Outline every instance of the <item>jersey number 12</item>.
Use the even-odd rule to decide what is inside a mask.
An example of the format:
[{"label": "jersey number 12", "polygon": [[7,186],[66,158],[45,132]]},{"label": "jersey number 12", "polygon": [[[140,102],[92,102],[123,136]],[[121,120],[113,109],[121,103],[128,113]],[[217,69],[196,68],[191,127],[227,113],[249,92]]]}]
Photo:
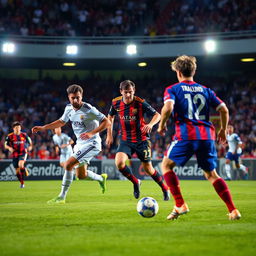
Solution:
[{"label": "jersey number 12", "polygon": [[[195,119],[199,120],[205,120],[205,115],[200,115],[200,113],[204,107],[206,102],[205,98],[204,96],[200,94],[196,94],[196,95],[192,97],[191,94],[184,94],[186,100],[187,98],[188,102],[188,118],[190,119],[194,119],[193,117],[193,113],[194,113]],[[193,110],[193,104],[194,104],[196,108],[195,113]],[[199,105],[197,106],[198,101],[199,101]]]}]

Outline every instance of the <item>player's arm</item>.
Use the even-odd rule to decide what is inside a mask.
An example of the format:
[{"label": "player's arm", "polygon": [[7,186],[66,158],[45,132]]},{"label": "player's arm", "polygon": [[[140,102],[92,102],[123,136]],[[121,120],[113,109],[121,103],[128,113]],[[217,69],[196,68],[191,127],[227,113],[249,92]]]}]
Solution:
[{"label": "player's arm", "polygon": [[59,119],[60,120],[57,120],[51,123],[47,124],[43,126],[34,126],[32,129],[32,133],[36,133],[40,131],[52,129],[58,128],[64,126],[66,123],[63,121]]},{"label": "player's arm", "polygon": [[227,142],[226,141],[227,129],[229,118],[229,111],[226,105],[222,105],[218,110],[220,115],[220,129],[217,136],[218,142],[223,143]]},{"label": "player's arm", "polygon": [[28,147],[28,151],[32,151],[33,147],[33,144],[31,139],[28,135],[27,137],[27,139],[29,146]]},{"label": "player's arm", "polygon": [[68,147],[68,146],[73,144],[74,142],[71,138],[67,144],[63,144],[59,147],[61,148],[65,148]]},{"label": "player's arm", "polygon": [[173,110],[174,105],[174,101],[170,101],[170,100],[166,102],[165,103],[161,111],[161,117],[159,125],[158,130],[157,130],[160,135],[164,136],[167,129],[167,122]]},{"label": "player's arm", "polygon": [[155,112],[155,113],[151,120],[148,124],[143,127],[142,132],[149,133],[150,133],[154,125],[155,125],[160,121],[161,117],[161,115],[157,112]]},{"label": "player's arm", "polygon": [[108,115],[108,118],[110,122],[110,126],[107,129],[107,134],[106,143],[107,147],[110,147],[113,142],[113,127],[115,116]]},{"label": "player's arm", "polygon": [[9,152],[13,153],[14,149],[13,148],[9,146],[7,141],[6,140],[4,144],[5,150],[6,148]]},{"label": "player's arm", "polygon": [[101,132],[108,128],[110,125],[111,124],[109,119],[106,117],[104,117],[101,122],[99,126],[91,131],[86,133],[82,133],[80,136],[80,138],[84,140],[88,139],[92,137],[96,134]]}]

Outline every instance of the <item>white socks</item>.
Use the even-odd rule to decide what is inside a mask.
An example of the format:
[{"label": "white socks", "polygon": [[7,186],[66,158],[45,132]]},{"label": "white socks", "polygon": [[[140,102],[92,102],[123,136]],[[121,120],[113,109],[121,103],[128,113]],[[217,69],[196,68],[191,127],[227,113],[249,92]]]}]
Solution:
[{"label": "white socks", "polygon": [[74,171],[69,171],[65,170],[62,181],[62,185],[61,192],[59,195],[59,197],[60,197],[64,199],[65,199],[69,188],[73,180]]},{"label": "white socks", "polygon": [[103,177],[102,176],[95,173],[89,170],[87,170],[87,177],[91,179],[91,180],[102,181],[103,181]]},{"label": "white socks", "polygon": [[240,166],[239,171],[240,169],[243,173],[247,173],[246,167],[242,164],[240,164]]},{"label": "white socks", "polygon": [[225,170],[227,178],[231,180],[231,169],[230,164],[225,164]]}]

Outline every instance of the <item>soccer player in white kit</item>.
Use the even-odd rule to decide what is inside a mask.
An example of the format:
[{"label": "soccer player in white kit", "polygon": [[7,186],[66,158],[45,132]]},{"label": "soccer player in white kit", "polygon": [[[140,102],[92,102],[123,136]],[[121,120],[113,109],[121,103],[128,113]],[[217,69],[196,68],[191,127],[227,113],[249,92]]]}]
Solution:
[{"label": "soccer player in white kit", "polygon": [[234,132],[234,128],[232,125],[228,125],[227,133],[228,151],[226,155],[225,171],[227,176],[227,179],[230,180],[232,179],[231,174],[231,167],[230,165],[231,161],[234,161],[237,169],[238,170],[242,172],[243,176],[244,179],[248,179],[248,173],[246,167],[242,164],[240,162],[240,157],[242,154],[242,142],[239,136],[235,133]]},{"label": "soccer player in white kit", "polygon": [[73,130],[77,139],[72,156],[65,162],[64,167],[65,171],[63,179],[61,193],[47,203],[52,204],[64,204],[68,190],[73,180],[73,174],[72,169],[77,165],[76,171],[77,177],[80,179],[90,178],[90,179],[98,181],[104,194],[106,187],[107,174],[103,174],[99,175],[87,169],[87,167],[91,159],[101,151],[101,140],[99,133],[110,126],[110,122],[105,115],[100,112],[94,107],[87,103],[82,101],[83,91],[81,86],[74,84],[67,87],[67,92],[70,103],[65,108],[65,110],[61,118],[51,123],[41,126],[36,126],[31,129],[33,133],[49,129],[53,129],[64,126],[69,121],[71,122]]},{"label": "soccer player in white kit", "polygon": [[58,155],[60,150],[60,166],[63,167],[64,167],[65,160],[66,161],[70,158],[73,153],[72,145],[74,142],[71,138],[71,137],[66,134],[62,132],[61,127],[54,129],[55,134],[53,136],[53,141],[55,145],[55,150]]}]

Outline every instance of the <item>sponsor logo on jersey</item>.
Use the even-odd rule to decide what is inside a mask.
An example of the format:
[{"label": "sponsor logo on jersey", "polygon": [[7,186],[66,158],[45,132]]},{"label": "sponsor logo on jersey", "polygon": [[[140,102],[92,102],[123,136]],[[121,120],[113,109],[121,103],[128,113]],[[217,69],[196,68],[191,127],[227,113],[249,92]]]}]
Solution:
[{"label": "sponsor logo on jersey", "polygon": [[128,115],[124,116],[120,116],[119,114],[119,118],[122,120],[129,121],[135,121],[136,120],[136,116],[130,116]]},{"label": "sponsor logo on jersey", "polygon": [[81,121],[71,121],[71,124],[76,127],[85,127],[85,124]]}]

